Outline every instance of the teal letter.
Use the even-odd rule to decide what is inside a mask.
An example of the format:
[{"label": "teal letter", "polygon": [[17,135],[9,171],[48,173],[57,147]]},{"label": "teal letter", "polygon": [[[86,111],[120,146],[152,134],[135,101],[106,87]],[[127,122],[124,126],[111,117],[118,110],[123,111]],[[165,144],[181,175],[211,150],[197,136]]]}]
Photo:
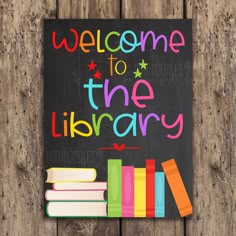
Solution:
[{"label": "teal letter", "polygon": [[[115,134],[119,137],[123,137],[127,135],[131,130],[132,128],[133,130],[133,136],[137,136],[136,127],[136,121],[137,115],[135,111],[133,114],[125,113],[118,116],[115,120],[113,124],[113,129]],[[119,132],[117,128],[118,121],[123,118],[126,117],[127,117],[131,119],[131,121],[129,125],[126,130],[122,133]]]},{"label": "teal letter", "polygon": [[88,84],[84,84],[83,88],[84,86],[84,88],[88,88],[88,94],[90,105],[91,105],[93,109],[98,110],[98,106],[96,105],[95,105],[93,97],[93,88],[103,88],[103,85],[101,84],[93,84],[93,79],[91,78],[90,77],[89,82]]},{"label": "teal letter", "polygon": [[[141,45],[140,41],[138,44],[137,39],[137,38],[136,34],[132,31],[130,30],[126,30],[128,31],[124,31],[121,36],[120,41],[120,46],[121,50],[125,53],[130,53],[134,51],[136,47],[140,46]],[[125,36],[128,34],[130,34],[133,38],[133,42],[129,42],[126,38]],[[126,49],[123,47],[123,43],[124,43],[132,48],[129,49]]]}]

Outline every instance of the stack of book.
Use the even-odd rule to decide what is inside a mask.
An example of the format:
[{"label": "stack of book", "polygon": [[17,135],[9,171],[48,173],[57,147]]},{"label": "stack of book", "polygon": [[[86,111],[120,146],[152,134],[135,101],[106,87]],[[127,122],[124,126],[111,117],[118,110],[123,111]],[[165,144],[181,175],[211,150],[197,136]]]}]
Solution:
[{"label": "stack of book", "polygon": [[47,183],[52,183],[52,189],[46,190],[45,195],[45,199],[48,201],[46,209],[47,215],[50,217],[107,217],[107,202],[104,197],[104,193],[107,189],[107,182],[94,182],[96,178],[96,170],[92,168],[51,168],[47,170]]},{"label": "stack of book", "polygon": [[[165,217],[165,185],[166,179],[172,193],[181,217],[192,214],[192,206],[189,197],[174,159],[169,160],[161,163],[164,172],[155,172],[155,159],[146,159],[146,168],[137,168],[133,166],[122,166],[122,160],[118,159],[109,159],[107,164],[108,170],[107,182],[95,182],[96,176],[96,170],[92,168],[51,168],[47,170],[47,183],[52,183],[52,189],[46,191],[45,197],[48,202],[46,207],[48,216],[53,217]],[[107,201],[103,195],[107,189]]]},{"label": "stack of book", "polygon": [[146,168],[134,168],[134,166],[122,166],[122,160],[109,159],[108,162],[108,217],[165,217],[165,177],[166,177],[181,217],[183,217],[192,214],[192,206],[177,166],[174,159],[161,163],[164,172],[155,172],[155,159],[150,159],[146,160]]}]

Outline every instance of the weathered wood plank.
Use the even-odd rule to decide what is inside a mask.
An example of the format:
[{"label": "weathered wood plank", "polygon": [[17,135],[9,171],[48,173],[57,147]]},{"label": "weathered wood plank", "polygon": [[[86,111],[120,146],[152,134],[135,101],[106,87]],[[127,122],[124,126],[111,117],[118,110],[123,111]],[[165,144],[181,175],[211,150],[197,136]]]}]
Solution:
[{"label": "weathered wood plank", "polygon": [[43,18],[55,17],[56,9],[56,5],[54,0],[40,1],[31,1],[27,0],[23,1],[11,0],[6,1],[0,0],[0,62],[0,109],[1,117],[0,122],[1,126],[0,139],[0,159],[1,157],[0,169],[0,235],[7,235],[11,236],[18,235],[26,236],[39,235],[56,235],[57,226],[56,221],[44,218],[44,210],[43,201],[44,197],[43,184],[43,131],[42,127],[43,113],[43,103],[42,52]]},{"label": "weathered wood plank", "polygon": [[[42,131],[42,57],[42,18],[55,16],[55,1],[33,2],[6,1],[0,0],[0,7],[0,108],[1,114],[0,155],[2,162],[0,166],[0,182],[1,186],[0,203],[0,227],[2,235],[56,235],[57,231],[55,221],[43,218],[43,207],[41,203],[43,198],[42,155],[43,138]],[[194,35],[194,81],[193,85],[194,93],[193,113],[194,189],[194,216],[187,221],[187,235],[236,235],[236,190],[236,163],[235,159],[236,149],[236,120],[234,108],[236,103],[235,58],[236,50],[235,46],[236,35],[235,14],[236,6],[234,1],[218,2],[210,0],[206,1],[187,1],[187,17],[193,17]],[[115,18],[119,17],[119,1],[66,1],[60,0],[58,13],[61,18]],[[150,1],[123,1],[122,14],[124,18],[182,18],[182,1],[164,1],[160,2]],[[118,221],[107,220],[60,220],[58,225],[59,235],[114,235],[119,233]],[[181,221],[165,221],[164,220],[123,220],[123,235],[183,235],[183,225]]]},{"label": "weathered wood plank", "polygon": [[[170,1],[161,1],[149,0],[145,1],[139,0],[123,0],[122,5],[122,18],[165,18],[163,19],[171,18],[183,18],[183,2],[179,0],[177,1],[172,0]],[[149,219],[122,219],[122,235],[126,236],[133,235],[166,235],[164,236],[173,235],[184,235],[184,224],[183,220],[171,220]]]},{"label": "weathered wood plank", "polygon": [[138,18],[140,19],[144,18],[157,19],[172,19],[176,18],[181,19],[183,16],[183,1],[179,0],[175,1],[176,0],[162,1],[148,0],[142,1],[144,0],[122,0],[122,18],[130,19],[134,18]]},{"label": "weathered wood plank", "polygon": [[235,59],[236,53],[236,1],[216,1],[210,0],[204,1],[187,1],[187,18],[193,18],[193,51],[194,55],[193,86],[194,95],[193,102],[193,154],[194,176],[193,190],[194,198],[194,215],[187,221],[186,235],[236,235],[236,163],[235,159],[236,149],[236,118],[235,114],[236,100],[236,79],[235,81],[236,63]]},{"label": "weathered wood plank", "polygon": [[109,19],[119,18],[120,16],[120,1],[118,0],[89,0],[91,1],[83,0],[59,0],[58,3],[58,17],[62,19],[75,18],[90,18],[95,19],[100,18]]},{"label": "weathered wood plank", "polygon": [[[96,0],[89,1],[83,0],[75,0],[69,1],[59,0],[58,5],[58,17],[61,18],[119,18],[120,8],[120,4],[118,0],[104,0],[100,1]],[[120,225],[119,223],[119,219],[63,219],[65,220],[59,219],[58,222],[58,236],[81,235],[87,235],[85,236],[94,235],[100,235],[102,236],[107,235],[111,236],[120,234],[119,229]]]}]

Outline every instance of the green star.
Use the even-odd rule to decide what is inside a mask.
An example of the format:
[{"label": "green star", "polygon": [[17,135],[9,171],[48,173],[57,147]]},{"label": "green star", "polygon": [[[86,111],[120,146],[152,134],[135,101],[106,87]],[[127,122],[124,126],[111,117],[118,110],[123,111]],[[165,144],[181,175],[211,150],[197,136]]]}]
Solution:
[{"label": "green star", "polygon": [[142,60],[139,64],[141,67],[141,69],[145,69],[146,71],[148,63],[145,63],[144,59],[142,59]]},{"label": "green star", "polygon": [[135,78],[141,78],[142,72],[141,73],[137,67],[137,70],[134,72],[133,73],[135,74]]}]

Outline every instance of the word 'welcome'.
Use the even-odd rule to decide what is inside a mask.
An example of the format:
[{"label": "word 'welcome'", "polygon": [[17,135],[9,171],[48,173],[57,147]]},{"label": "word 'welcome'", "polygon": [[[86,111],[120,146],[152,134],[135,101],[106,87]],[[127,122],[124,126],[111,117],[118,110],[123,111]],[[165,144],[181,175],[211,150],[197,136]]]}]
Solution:
[{"label": "word 'welcome'", "polygon": [[[157,34],[150,30],[146,32],[142,31],[138,34],[131,30],[127,30],[121,33],[117,31],[112,31],[107,34],[103,36],[104,42],[102,46],[101,39],[101,30],[97,30],[96,33],[86,30],[82,31],[80,36],[76,29],[70,27],[70,31],[74,39],[72,45],[69,45],[67,38],[60,38],[58,39],[56,30],[52,32],[52,44],[55,49],[59,49],[64,47],[69,53],[75,52],[79,48],[85,53],[90,53],[90,49],[96,47],[96,51],[99,53],[104,53],[107,51],[114,53],[115,52],[121,51],[125,53],[129,53],[133,52],[136,48],[140,47],[142,52],[145,52],[147,42],[149,38],[152,40],[152,48],[156,49],[160,41],[163,46],[163,52],[167,52],[169,47],[171,51],[175,53],[179,53],[180,51],[179,47],[185,46],[185,40],[183,34],[179,30],[175,30],[171,32],[170,36],[163,34]],[[118,41],[118,45],[111,45],[113,41]],[[176,40],[177,36],[179,38]]]}]

